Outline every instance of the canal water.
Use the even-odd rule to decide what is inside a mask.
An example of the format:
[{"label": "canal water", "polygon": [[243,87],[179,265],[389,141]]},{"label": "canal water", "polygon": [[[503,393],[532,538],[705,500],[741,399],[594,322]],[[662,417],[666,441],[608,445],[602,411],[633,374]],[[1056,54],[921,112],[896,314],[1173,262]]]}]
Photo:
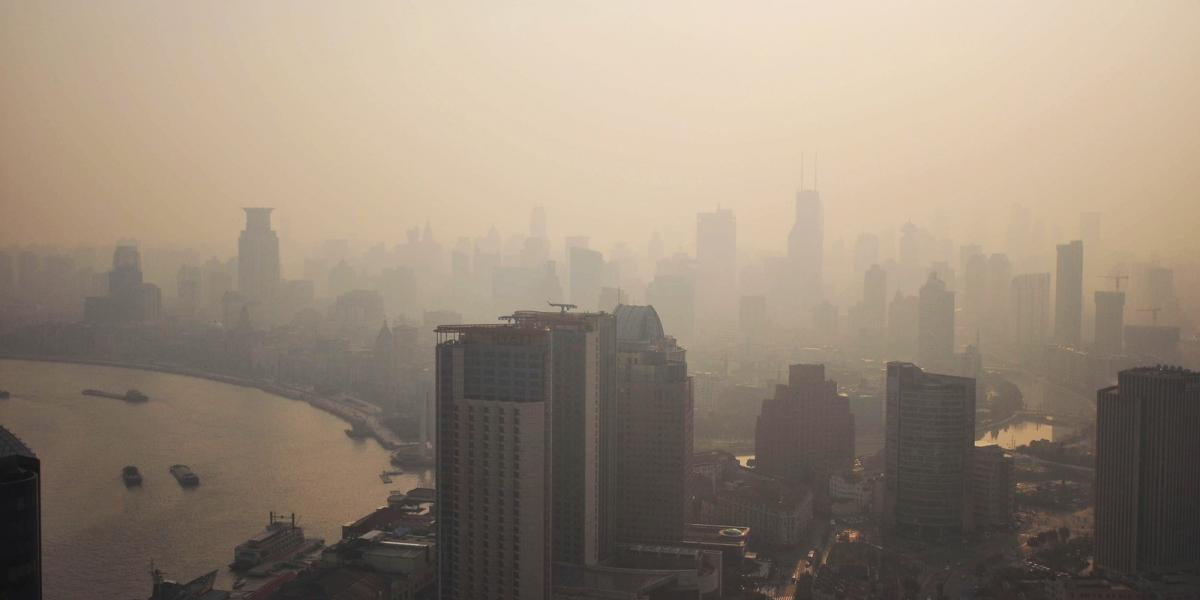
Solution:
[{"label": "canal water", "polygon": [[[186,580],[231,562],[234,546],[264,527],[270,511],[297,514],[307,536],[336,541],[342,524],[385,504],[389,491],[432,485],[432,472],[421,470],[394,477],[391,486],[381,483],[378,474],[388,467],[388,453],[375,442],[350,440],[344,422],[307,404],[247,388],[178,375],[98,366],[0,360],[0,389],[10,390],[11,398],[0,401],[0,423],[22,438],[42,460],[44,598],[51,600],[90,598],[136,599],[149,597],[151,560],[171,578]],[[145,405],[79,394],[85,387],[121,392],[134,387],[152,398]],[[184,491],[167,471],[173,463],[187,464],[201,477],[201,486]],[[137,465],[145,478],[141,488],[125,489],[119,474],[124,465]]]}]

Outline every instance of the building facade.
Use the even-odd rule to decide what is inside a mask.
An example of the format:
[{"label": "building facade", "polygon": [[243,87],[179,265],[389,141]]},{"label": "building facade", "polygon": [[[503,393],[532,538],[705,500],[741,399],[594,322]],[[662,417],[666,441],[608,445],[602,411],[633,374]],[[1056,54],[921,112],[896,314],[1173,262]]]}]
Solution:
[{"label": "building facade", "polygon": [[769,475],[784,478],[804,478],[849,469],[854,461],[854,418],[850,411],[848,397],[837,393],[837,382],[826,379],[824,365],[797,364],[789,367],[788,385],[777,385],[774,397],[763,400],[761,412],[756,425],[755,449],[756,471]]},{"label": "building facade", "polygon": [[552,489],[550,420],[551,408],[552,339],[549,331],[540,328],[448,326],[438,329],[446,338],[437,347],[438,446],[437,451],[438,561],[440,594],[444,599],[499,598],[549,598],[550,584],[550,505]]},{"label": "building facade", "polygon": [[1101,568],[1126,573],[1190,569],[1200,566],[1200,438],[1195,433],[1200,424],[1200,374],[1175,367],[1140,367],[1119,372],[1117,386],[1101,389],[1097,394],[1095,529],[1095,564]]},{"label": "building facade", "polygon": [[974,524],[976,528],[1001,528],[1010,525],[1014,506],[1014,496],[1015,486],[1012,476],[1012,456],[1006,453],[999,445],[975,446],[973,458],[973,502]]},{"label": "building facade", "polygon": [[892,362],[887,365],[884,518],[886,527],[899,536],[930,540],[942,540],[957,537],[973,528],[971,514],[975,412],[975,381],[968,378],[929,373],[912,364]]},{"label": "building facade", "polygon": [[0,425],[0,598],[16,600],[40,600],[42,593],[40,506],[40,461],[22,441]]},{"label": "building facade", "polygon": [[1010,341],[1016,350],[1025,355],[1031,356],[1037,353],[1049,341],[1050,321],[1050,283],[1051,277],[1049,273],[1024,273],[1013,278],[1010,285]]},{"label": "building facade", "polygon": [[552,563],[595,565],[611,555],[614,546],[617,462],[616,349],[615,319],[612,314],[522,311],[508,317],[508,324],[442,326],[438,328],[436,383],[438,430],[439,579],[442,598],[549,598]]},{"label": "building facade", "polygon": [[684,350],[665,334],[654,307],[621,305],[616,308],[618,351],[618,406],[621,419],[618,486],[619,490],[616,518],[618,539],[623,542],[654,543],[677,543],[682,540],[685,515],[687,465],[693,451],[693,392]]}]

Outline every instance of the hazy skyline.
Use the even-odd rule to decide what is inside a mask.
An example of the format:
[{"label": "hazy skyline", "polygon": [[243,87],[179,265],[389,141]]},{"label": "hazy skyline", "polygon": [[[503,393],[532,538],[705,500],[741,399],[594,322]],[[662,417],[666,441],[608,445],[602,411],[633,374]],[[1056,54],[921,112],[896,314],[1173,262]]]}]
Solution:
[{"label": "hazy skyline", "polygon": [[266,3],[49,2],[0,4],[0,196],[4,205],[0,231],[7,243],[108,244],[128,236],[150,243],[225,245],[232,249],[244,206],[271,205],[295,241],[342,237],[399,242],[406,228],[432,221],[440,240],[482,235],[492,223],[505,232],[526,232],[530,207],[545,205],[552,236],[590,234],[602,250],[619,238],[641,250],[653,230],[661,230],[668,251],[693,244],[696,212],[721,205],[737,212],[739,245],[749,252],[783,253],[800,178],[800,154],[818,152],[829,242],[911,221],[932,226],[937,210],[962,229],[957,242],[978,238],[998,249],[1010,205],[1017,201],[1054,220],[1055,242],[1077,237],[1078,211],[1102,210],[1106,240],[1143,254],[1181,255],[1200,251],[1193,227],[1200,219],[1200,115],[1200,39],[1194,35],[1200,3],[1096,3],[730,4],[696,3],[616,4]]}]

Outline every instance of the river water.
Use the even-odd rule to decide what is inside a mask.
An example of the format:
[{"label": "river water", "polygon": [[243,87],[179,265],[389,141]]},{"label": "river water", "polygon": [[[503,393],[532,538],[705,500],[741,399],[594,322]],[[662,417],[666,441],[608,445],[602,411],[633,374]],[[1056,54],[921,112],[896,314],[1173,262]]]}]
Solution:
[{"label": "river water", "polygon": [[[44,598],[51,600],[110,598],[124,600],[149,597],[151,560],[171,578],[186,580],[231,562],[234,546],[264,527],[270,510],[297,514],[307,536],[338,540],[340,525],[385,504],[389,490],[433,485],[428,469],[394,477],[391,485],[382,484],[378,474],[389,466],[387,452],[373,441],[353,441],[344,434],[346,423],[307,404],[247,388],[178,375],[99,366],[0,360],[0,389],[10,390],[12,398],[0,401],[0,423],[22,438],[42,460]],[[134,387],[152,397],[145,405],[79,394],[86,387],[121,392]],[[167,471],[175,463],[188,464],[202,478],[200,487],[184,491]],[[119,474],[124,465],[137,465],[145,478],[142,488],[125,489]]]},{"label": "river water", "polygon": [[1042,440],[1057,441],[1057,436],[1069,435],[1073,432],[1073,428],[1030,420],[1019,420],[985,432],[977,438],[976,445],[999,445],[1007,449],[1012,449],[1023,445],[1027,445],[1036,440]]}]

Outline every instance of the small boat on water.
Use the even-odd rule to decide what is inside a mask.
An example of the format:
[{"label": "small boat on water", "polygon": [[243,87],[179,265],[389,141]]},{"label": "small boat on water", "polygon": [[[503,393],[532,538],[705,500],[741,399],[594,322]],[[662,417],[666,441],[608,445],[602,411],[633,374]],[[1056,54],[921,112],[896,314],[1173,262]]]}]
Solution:
[{"label": "small boat on water", "polygon": [[177,480],[182,487],[194,487],[199,485],[200,481],[199,477],[187,465],[177,464],[170,467],[169,471]]},{"label": "small boat on water", "polygon": [[136,466],[125,466],[122,471],[122,477],[126,487],[140,486],[143,480],[141,474]]},{"label": "small boat on water", "polygon": [[10,392],[6,390],[0,390],[0,399],[6,399],[10,398]]},{"label": "small boat on water", "polygon": [[133,403],[140,403],[148,401],[149,397],[143,393],[135,389],[129,389],[126,393],[121,394],[94,389],[83,389],[82,395],[101,397],[124,400]]}]

